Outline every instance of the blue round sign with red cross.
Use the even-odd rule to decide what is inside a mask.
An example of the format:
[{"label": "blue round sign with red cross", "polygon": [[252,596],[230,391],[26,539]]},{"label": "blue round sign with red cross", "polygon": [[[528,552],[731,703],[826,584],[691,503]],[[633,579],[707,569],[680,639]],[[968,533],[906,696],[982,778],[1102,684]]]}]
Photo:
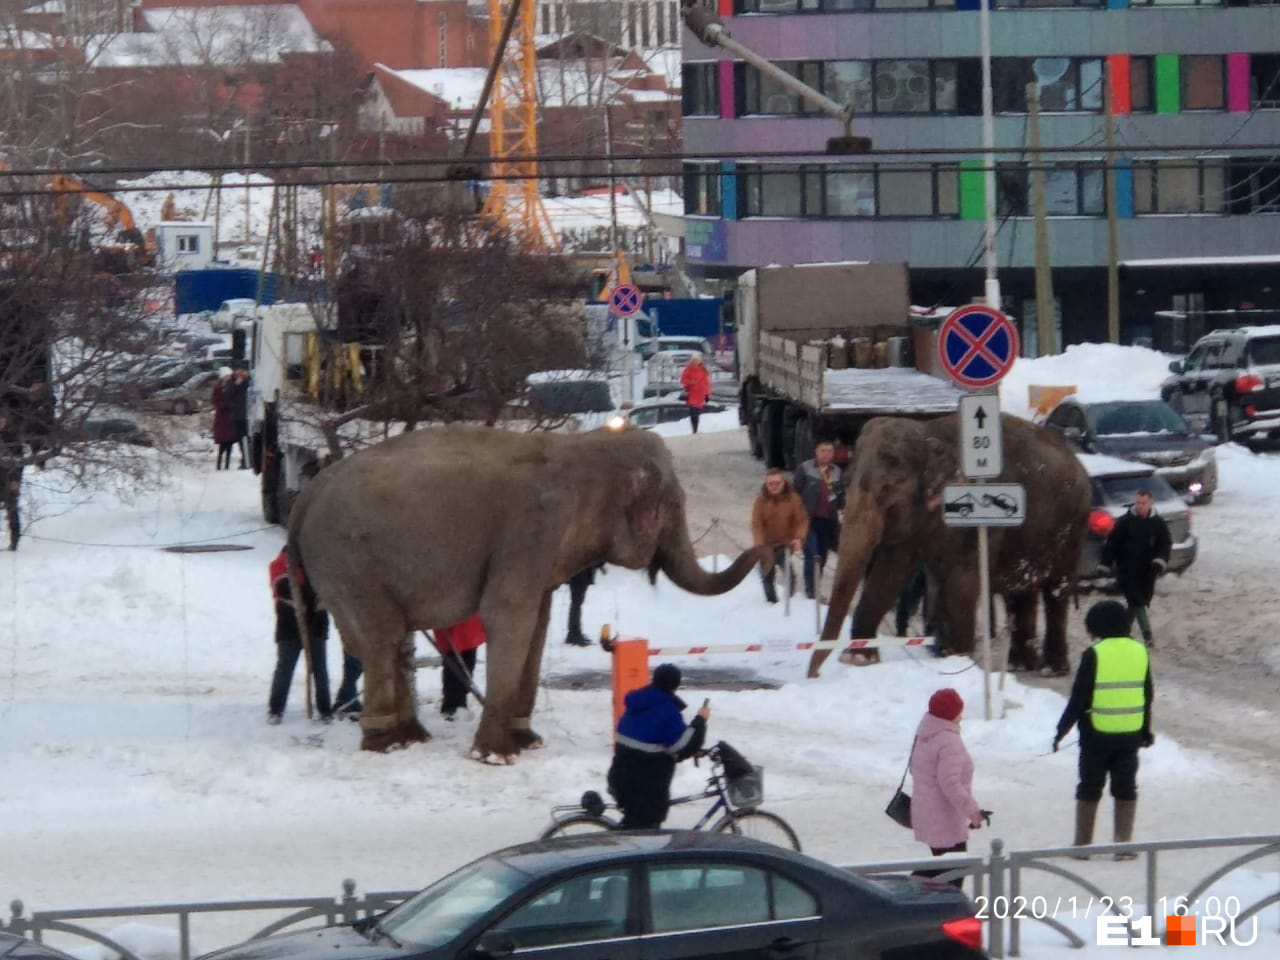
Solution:
[{"label": "blue round sign with red cross", "polygon": [[636,285],[628,283],[621,283],[614,287],[610,296],[610,309],[616,315],[622,317],[629,317],[639,312],[643,302],[643,296],[641,291]]},{"label": "blue round sign with red cross", "polygon": [[957,383],[970,388],[986,387],[999,382],[1011,369],[1019,353],[1019,340],[1016,327],[1011,319],[998,309],[983,305],[971,305],[954,310],[941,325],[938,336],[938,354],[943,368]]}]

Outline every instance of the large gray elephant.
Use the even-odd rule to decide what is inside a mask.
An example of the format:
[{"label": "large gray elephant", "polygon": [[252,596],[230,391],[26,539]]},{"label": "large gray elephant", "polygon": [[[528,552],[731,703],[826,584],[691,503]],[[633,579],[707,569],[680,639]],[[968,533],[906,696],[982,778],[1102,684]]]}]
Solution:
[{"label": "large gray elephant", "polygon": [[[948,649],[961,653],[973,652],[979,580],[976,529],[945,526],[941,495],[946,484],[959,481],[959,426],[956,414],[925,421],[901,418],[875,418],[865,426],[855,446],[836,576],[822,638],[836,640],[860,584],[863,589],[853,617],[851,637],[871,637],[917,567],[923,565],[929,578],[933,620],[944,626]],[[1035,632],[1037,594],[1044,596],[1046,622],[1044,660],[1054,672],[1067,671],[1066,618],[1080,551],[1085,539],[1091,498],[1089,478],[1073,452],[1055,433],[1006,414],[1002,416],[1004,467],[998,481],[1022,483],[1026,492],[1026,521],[1019,527],[991,527],[989,534],[991,590],[1004,596],[1012,621],[1010,664],[1033,666],[1036,658],[1028,643]],[[828,654],[819,650],[811,660],[810,675],[815,675]]]},{"label": "large gray elephant", "polygon": [[530,728],[552,595],[556,588],[582,569],[606,563],[664,573],[681,588],[703,595],[723,593],[737,585],[752,568],[755,552],[745,551],[727,570],[715,575],[700,568],[685,525],[684,497],[663,439],[646,432],[598,430],[583,434],[519,433],[475,427],[450,427],[409,432],[351,456],[322,471],[297,501],[290,518],[288,541],[291,576],[301,567],[340,630],[345,646],[365,664],[365,688],[361,720],[363,749],[378,750],[430,737],[417,719],[412,663],[413,631],[457,623],[479,612],[488,633],[485,703],[473,746],[480,759],[512,762],[520,749],[540,745],[541,739]]}]

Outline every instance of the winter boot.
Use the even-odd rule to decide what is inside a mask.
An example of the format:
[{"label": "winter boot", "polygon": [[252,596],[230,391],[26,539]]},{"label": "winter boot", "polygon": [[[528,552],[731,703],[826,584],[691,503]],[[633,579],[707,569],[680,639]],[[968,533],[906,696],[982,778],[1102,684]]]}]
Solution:
[{"label": "winter boot", "polygon": [[[1084,847],[1092,845],[1095,820],[1099,805],[1099,801],[1082,801],[1078,800],[1076,806],[1076,816],[1074,846]],[[1090,856],[1084,852],[1072,855],[1075,859],[1088,860]]]},{"label": "winter boot", "polygon": [[[1127,843],[1132,841],[1136,814],[1136,800],[1115,800],[1114,805],[1114,843]],[[1124,861],[1137,859],[1137,853],[1130,851],[1115,853],[1114,859],[1118,861]]]}]

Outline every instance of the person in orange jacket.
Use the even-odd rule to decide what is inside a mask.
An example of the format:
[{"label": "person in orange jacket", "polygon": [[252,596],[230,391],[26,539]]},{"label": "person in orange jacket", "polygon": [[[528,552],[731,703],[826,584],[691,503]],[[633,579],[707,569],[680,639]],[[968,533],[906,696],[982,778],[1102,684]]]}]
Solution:
[{"label": "person in orange jacket", "polygon": [[681,373],[681,385],[685,389],[693,433],[697,433],[702,410],[711,392],[711,377],[700,356],[695,354]]},{"label": "person in orange jacket", "polygon": [[[473,675],[479,646],[486,642],[487,637],[482,621],[477,613],[466,620],[449,627],[438,628],[434,631],[436,643],[443,658],[454,660],[453,667],[457,667],[459,660],[464,664],[468,675]],[[468,685],[449,663],[444,663],[442,673],[442,685],[441,713],[445,720],[452,721],[458,709],[465,708],[467,704]]]}]

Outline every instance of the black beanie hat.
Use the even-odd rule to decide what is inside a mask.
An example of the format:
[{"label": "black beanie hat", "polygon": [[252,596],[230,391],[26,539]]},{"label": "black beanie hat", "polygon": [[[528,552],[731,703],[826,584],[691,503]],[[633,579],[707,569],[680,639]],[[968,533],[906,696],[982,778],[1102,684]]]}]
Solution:
[{"label": "black beanie hat", "polygon": [[676,665],[669,663],[663,663],[654,669],[652,676],[652,686],[669,693],[674,693],[680,686],[682,679],[681,671]]},{"label": "black beanie hat", "polygon": [[1085,620],[1086,629],[1090,635],[1097,638],[1120,637],[1128,636],[1130,632],[1131,618],[1123,605],[1113,599],[1096,602],[1088,611]]}]

